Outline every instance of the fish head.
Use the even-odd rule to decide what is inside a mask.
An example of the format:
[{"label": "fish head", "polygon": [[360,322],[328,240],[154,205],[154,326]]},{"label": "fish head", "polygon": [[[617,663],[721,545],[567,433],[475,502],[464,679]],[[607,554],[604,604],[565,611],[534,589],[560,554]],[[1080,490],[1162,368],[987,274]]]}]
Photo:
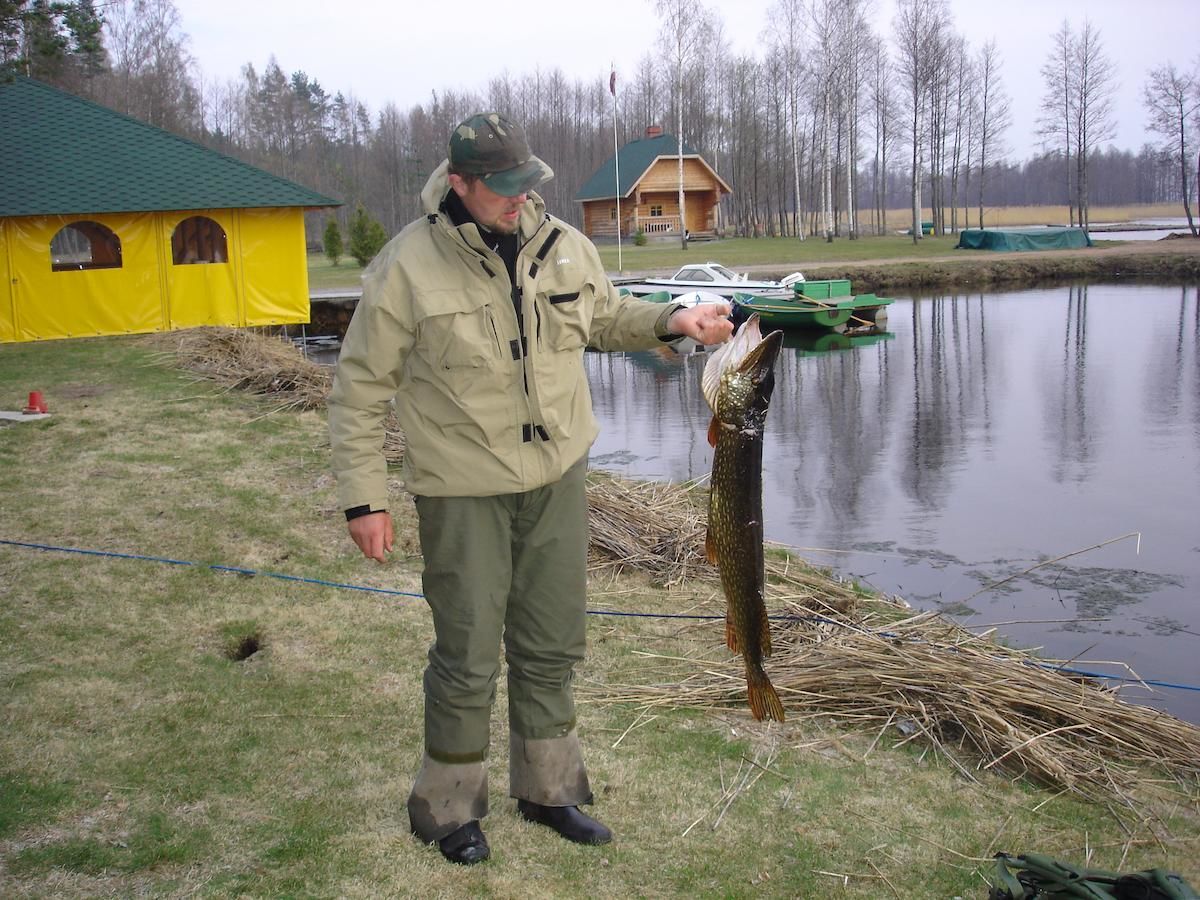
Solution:
[{"label": "fish head", "polygon": [[746,410],[759,406],[764,412],[774,386],[774,367],[782,345],[783,331],[774,331],[763,337],[758,313],[749,318],[732,338],[717,349],[707,361],[702,378],[702,391],[711,409],[718,418],[727,418],[721,410],[730,408]]}]

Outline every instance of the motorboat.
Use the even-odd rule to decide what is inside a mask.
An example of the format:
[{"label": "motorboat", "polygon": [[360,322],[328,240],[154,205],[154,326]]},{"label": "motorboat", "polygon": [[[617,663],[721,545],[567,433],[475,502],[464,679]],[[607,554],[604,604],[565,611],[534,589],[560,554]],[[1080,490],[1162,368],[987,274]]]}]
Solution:
[{"label": "motorboat", "polygon": [[702,263],[694,263],[682,266],[676,273],[667,278],[617,279],[613,283],[639,297],[664,291],[673,297],[696,292],[714,293],[728,300],[736,292],[755,292],[785,289],[804,282],[804,275],[800,272],[795,272],[778,281],[750,279],[745,273],[739,274],[717,262],[709,261]]}]

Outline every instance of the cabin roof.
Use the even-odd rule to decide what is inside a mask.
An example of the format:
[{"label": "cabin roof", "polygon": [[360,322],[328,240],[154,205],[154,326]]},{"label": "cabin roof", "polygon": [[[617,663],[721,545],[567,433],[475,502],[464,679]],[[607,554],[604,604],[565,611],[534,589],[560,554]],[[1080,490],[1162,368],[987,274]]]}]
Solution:
[{"label": "cabin roof", "polygon": [[264,207],[327,207],[341,205],[338,201],[186,139],[32,79],[17,75],[0,83],[0,216],[13,216]]},{"label": "cabin roof", "polygon": [[[609,157],[578,191],[574,199],[579,202],[614,198],[616,178],[615,167],[619,169],[621,198],[627,197],[659,158],[677,159],[680,152],[676,136],[665,134],[656,136],[629,142],[614,155]],[[713,175],[714,179],[728,191],[732,190],[686,142],[683,147],[683,156],[698,159]]]}]

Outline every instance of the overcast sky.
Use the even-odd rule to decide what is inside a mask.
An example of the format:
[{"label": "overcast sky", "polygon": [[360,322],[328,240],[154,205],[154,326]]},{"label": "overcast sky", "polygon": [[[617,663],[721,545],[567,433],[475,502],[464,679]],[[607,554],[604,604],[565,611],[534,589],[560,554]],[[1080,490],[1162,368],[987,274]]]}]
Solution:
[{"label": "overcast sky", "polygon": [[[433,90],[452,89],[484,93],[489,79],[505,71],[514,76],[559,67],[569,79],[594,79],[606,83],[612,63],[618,71],[618,88],[632,78],[638,60],[652,50],[659,27],[652,0],[608,0],[580,3],[563,0],[530,0],[511,6],[467,0],[454,3],[360,0],[340,4],[300,0],[175,0],[192,53],[205,77],[220,82],[237,79],[242,65],[252,63],[261,74],[272,54],[286,73],[303,70],[328,92],[353,94],[375,114],[390,101],[402,110],[429,101]],[[1044,88],[1039,71],[1050,51],[1052,35],[1066,18],[1077,31],[1086,18],[1099,28],[1106,51],[1118,69],[1116,147],[1135,151],[1147,140],[1141,93],[1149,69],[1169,61],[1189,69],[1200,55],[1195,39],[1200,23],[1199,0],[1008,0],[1004,3],[950,0],[955,27],[975,50],[994,37],[1003,59],[1003,83],[1012,101],[1013,124],[1005,139],[1012,157],[1023,160],[1037,151],[1036,120]],[[711,0],[705,5],[719,14],[735,52],[760,55],[772,0]],[[895,0],[874,0],[873,27],[890,41]]]}]

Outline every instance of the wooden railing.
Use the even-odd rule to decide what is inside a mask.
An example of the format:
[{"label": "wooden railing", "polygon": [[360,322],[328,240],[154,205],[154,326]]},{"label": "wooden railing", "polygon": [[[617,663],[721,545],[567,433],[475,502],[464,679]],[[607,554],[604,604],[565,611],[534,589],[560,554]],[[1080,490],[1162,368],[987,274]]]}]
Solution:
[{"label": "wooden railing", "polygon": [[[626,218],[622,228],[622,237],[632,237],[639,228],[647,235],[679,234],[679,216],[663,216],[661,217],[644,217],[637,220],[636,227],[632,217]],[[591,227],[593,236],[616,238],[617,234],[615,221],[609,220],[601,222],[593,223]]]},{"label": "wooden railing", "polygon": [[638,224],[646,235],[678,233],[680,220],[678,216],[666,216],[641,219]]}]

